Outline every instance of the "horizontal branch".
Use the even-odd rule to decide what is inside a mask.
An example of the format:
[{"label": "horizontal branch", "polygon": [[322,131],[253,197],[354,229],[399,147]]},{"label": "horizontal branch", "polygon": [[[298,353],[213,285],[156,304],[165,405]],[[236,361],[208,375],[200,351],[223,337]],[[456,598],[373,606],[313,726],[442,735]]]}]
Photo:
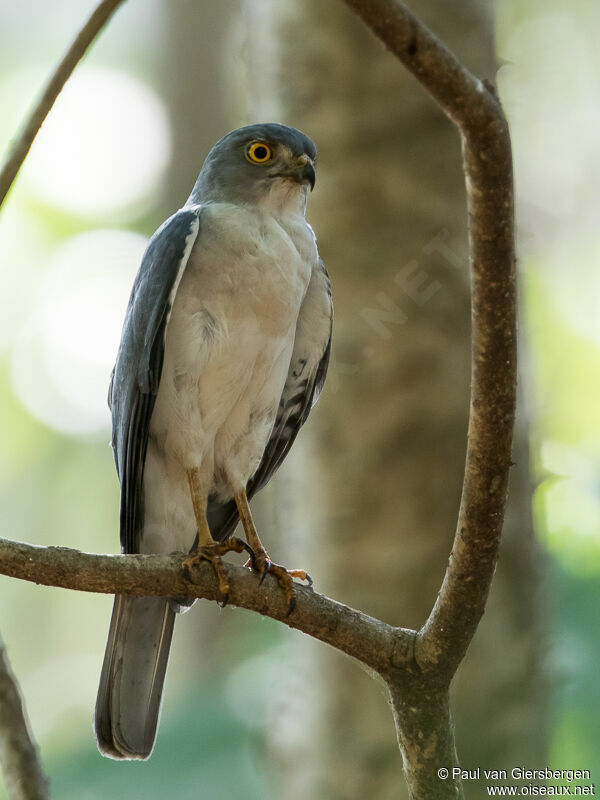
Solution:
[{"label": "horizontal branch", "polygon": [[[200,565],[190,582],[182,566],[186,554],[154,555],[97,555],[59,547],[40,547],[0,538],[0,574],[22,579],[45,585],[90,592],[144,596],[189,597],[219,600],[220,596],[213,569],[207,564]],[[224,563],[230,585],[229,604],[251,610],[279,621],[316,638],[359,660],[383,676],[413,662],[414,631],[394,627],[326,597],[303,585],[295,584],[297,595],[296,608],[288,618],[284,593],[271,575],[260,585],[258,576],[248,569]]]}]

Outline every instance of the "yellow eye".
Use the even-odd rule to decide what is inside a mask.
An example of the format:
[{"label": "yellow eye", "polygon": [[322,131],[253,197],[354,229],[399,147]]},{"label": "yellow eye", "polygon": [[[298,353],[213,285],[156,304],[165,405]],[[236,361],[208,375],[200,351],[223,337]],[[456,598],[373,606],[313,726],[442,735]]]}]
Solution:
[{"label": "yellow eye", "polygon": [[272,158],[273,152],[272,148],[264,142],[258,141],[253,141],[248,144],[245,153],[246,157],[251,163],[260,164],[266,163],[268,161]]}]

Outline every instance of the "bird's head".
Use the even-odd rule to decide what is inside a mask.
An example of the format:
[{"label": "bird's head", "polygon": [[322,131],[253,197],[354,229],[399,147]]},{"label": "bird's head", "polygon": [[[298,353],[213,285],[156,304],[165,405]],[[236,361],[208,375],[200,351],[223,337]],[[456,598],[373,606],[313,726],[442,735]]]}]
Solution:
[{"label": "bird's head", "polygon": [[267,123],[247,126],[230,132],[214,145],[204,163],[190,199],[193,203],[214,202],[227,202],[269,205],[282,211],[286,208],[304,211],[308,186],[313,189],[315,182],[314,162],[316,157],[315,144],[299,130],[279,124]]}]

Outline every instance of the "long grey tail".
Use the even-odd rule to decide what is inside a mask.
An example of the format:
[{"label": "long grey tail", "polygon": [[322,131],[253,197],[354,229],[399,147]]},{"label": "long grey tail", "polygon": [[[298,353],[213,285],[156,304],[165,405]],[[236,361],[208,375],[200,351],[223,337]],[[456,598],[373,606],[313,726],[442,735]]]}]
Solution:
[{"label": "long grey tail", "polygon": [[155,597],[116,596],[113,610],[95,710],[94,724],[98,748],[103,755],[118,759],[147,759],[153,749],[158,723],[164,682],[173,630],[175,614],[166,599]]}]

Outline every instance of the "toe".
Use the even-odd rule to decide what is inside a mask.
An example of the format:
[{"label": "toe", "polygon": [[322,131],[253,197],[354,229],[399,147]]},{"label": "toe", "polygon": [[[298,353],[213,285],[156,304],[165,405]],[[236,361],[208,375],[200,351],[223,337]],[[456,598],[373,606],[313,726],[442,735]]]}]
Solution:
[{"label": "toe", "polygon": [[221,598],[220,604],[224,607],[227,603],[230,588],[224,565],[220,555],[219,546],[215,544],[199,547],[196,552],[187,557],[182,563],[182,567],[192,581],[193,579],[193,573],[203,560],[210,563],[214,571],[218,583],[219,591]]},{"label": "toe", "polygon": [[262,584],[265,578],[270,572],[274,572],[273,567],[274,566],[270,560],[266,559],[257,567],[260,573],[260,577],[259,584]]},{"label": "toe", "polygon": [[304,581],[306,581],[309,587],[313,587],[313,580],[309,573],[304,570],[298,569],[288,570],[288,573],[292,578]]}]

